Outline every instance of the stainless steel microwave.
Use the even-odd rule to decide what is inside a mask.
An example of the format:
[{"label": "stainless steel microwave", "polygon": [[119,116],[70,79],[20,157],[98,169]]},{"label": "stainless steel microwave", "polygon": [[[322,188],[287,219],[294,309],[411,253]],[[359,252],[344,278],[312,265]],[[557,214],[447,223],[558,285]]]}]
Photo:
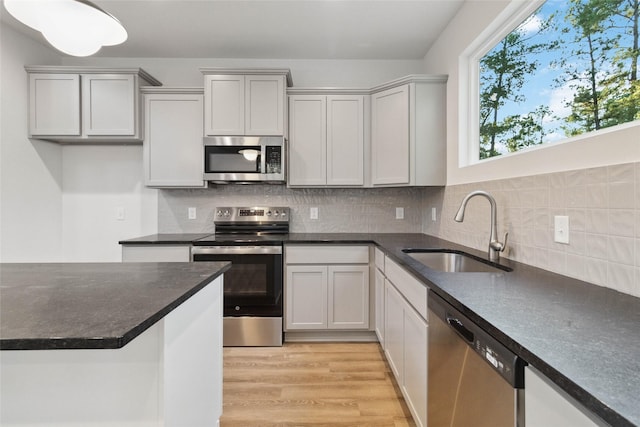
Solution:
[{"label": "stainless steel microwave", "polygon": [[219,137],[204,137],[204,180],[219,183],[253,183],[257,182],[274,183],[284,183],[286,167],[285,162],[285,141],[284,137],[234,136],[223,136]]}]

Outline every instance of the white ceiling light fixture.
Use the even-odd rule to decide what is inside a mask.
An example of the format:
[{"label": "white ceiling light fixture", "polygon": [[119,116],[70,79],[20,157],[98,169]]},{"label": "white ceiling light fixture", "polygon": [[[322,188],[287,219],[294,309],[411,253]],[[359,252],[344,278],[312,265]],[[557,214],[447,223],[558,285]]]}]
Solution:
[{"label": "white ceiling light fixture", "polygon": [[89,56],[94,54],[103,46],[117,45],[124,42],[127,38],[127,31],[117,19],[94,4],[87,0],[4,0],[5,9],[14,17],[26,25],[42,33],[46,40],[54,47],[64,53],[74,56]]}]

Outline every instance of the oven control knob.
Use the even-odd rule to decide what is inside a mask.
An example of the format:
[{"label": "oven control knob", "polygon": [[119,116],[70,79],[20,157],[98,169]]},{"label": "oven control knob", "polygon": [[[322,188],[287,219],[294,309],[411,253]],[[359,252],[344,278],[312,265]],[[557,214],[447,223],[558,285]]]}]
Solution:
[{"label": "oven control knob", "polygon": [[230,215],[230,211],[229,210],[225,210],[224,212],[224,216],[227,217],[231,216]]},{"label": "oven control knob", "polygon": [[235,306],[235,310],[238,311],[240,310],[240,306]]},{"label": "oven control knob", "polygon": [[285,217],[286,215],[286,211],[284,211],[280,213],[281,217]]},{"label": "oven control knob", "polygon": [[279,215],[279,211],[276,210],[274,214],[275,217],[277,218]]},{"label": "oven control knob", "polygon": [[266,214],[268,217],[272,216],[272,212],[270,210],[266,212]]},{"label": "oven control knob", "polygon": [[220,217],[223,215],[222,211],[220,210],[217,211],[217,216]]}]

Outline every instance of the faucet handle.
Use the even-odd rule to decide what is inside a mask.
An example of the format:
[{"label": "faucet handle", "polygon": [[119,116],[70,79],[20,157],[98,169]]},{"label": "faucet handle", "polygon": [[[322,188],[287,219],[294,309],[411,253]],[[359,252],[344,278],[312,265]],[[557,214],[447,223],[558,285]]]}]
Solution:
[{"label": "faucet handle", "polygon": [[504,242],[494,241],[490,242],[490,247],[494,250],[498,252],[502,252],[505,250],[508,238],[508,232],[506,232],[504,238]]},{"label": "faucet handle", "polygon": [[504,242],[502,244],[502,249],[501,247],[500,252],[504,252],[505,248],[506,249],[508,238],[509,233],[507,232],[506,231],[504,238]]}]

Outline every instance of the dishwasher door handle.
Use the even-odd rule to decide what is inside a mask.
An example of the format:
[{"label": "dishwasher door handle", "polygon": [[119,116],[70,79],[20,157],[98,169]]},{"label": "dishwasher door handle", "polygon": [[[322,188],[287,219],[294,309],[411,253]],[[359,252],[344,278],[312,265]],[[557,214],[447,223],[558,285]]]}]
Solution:
[{"label": "dishwasher door handle", "polygon": [[447,323],[463,337],[467,342],[472,344],[475,341],[473,332],[465,327],[461,321],[456,318],[451,316],[452,315],[447,315]]}]

